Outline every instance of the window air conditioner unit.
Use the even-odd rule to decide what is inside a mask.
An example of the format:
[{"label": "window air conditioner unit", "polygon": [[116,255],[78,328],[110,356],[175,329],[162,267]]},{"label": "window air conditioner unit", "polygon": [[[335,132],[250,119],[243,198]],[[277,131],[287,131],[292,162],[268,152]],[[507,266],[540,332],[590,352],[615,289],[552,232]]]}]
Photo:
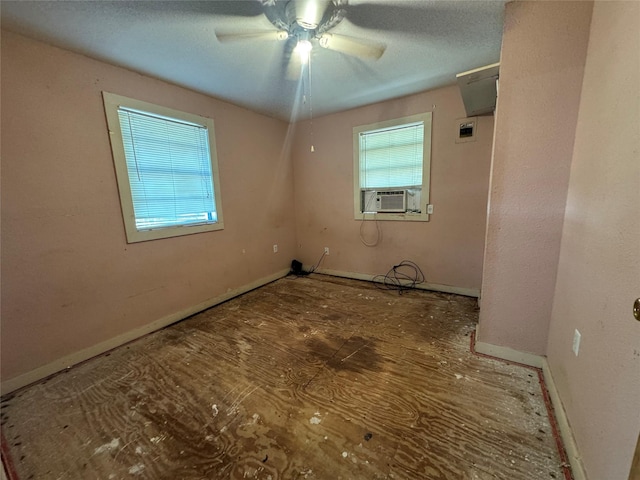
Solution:
[{"label": "window air conditioner unit", "polygon": [[406,190],[397,190],[393,191],[377,191],[375,194],[375,212],[406,212],[407,199]]}]

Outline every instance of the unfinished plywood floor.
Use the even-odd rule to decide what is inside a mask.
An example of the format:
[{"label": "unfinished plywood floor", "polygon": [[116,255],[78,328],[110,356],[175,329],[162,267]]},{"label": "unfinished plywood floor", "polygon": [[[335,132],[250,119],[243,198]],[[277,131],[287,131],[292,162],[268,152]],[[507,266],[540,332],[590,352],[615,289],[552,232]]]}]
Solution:
[{"label": "unfinished plywood floor", "polygon": [[403,293],[380,290],[370,283],[317,275],[303,278],[287,277],[20,391],[2,402],[3,437],[14,469],[19,479],[398,479],[483,479],[533,480],[565,478],[536,371],[473,355],[468,348],[477,317],[476,299],[419,291]]}]

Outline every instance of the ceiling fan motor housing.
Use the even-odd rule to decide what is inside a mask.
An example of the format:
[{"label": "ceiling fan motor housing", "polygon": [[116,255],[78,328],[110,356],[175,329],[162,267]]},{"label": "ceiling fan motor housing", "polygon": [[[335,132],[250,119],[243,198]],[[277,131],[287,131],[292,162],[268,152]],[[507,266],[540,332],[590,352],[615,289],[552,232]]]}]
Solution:
[{"label": "ceiling fan motor housing", "polygon": [[[261,11],[276,30],[272,31],[253,31],[233,33],[216,32],[216,38],[221,42],[237,40],[277,40],[284,41],[283,64],[287,79],[295,81],[300,77],[301,66],[308,64],[314,44],[326,49],[367,60],[377,60],[385,51],[385,45],[366,39],[352,37],[329,31],[337,26],[347,17],[350,8],[348,0],[253,0],[259,3]],[[232,2],[238,4],[243,2]]]},{"label": "ceiling fan motor housing", "polygon": [[317,37],[328,30],[338,25],[345,17],[348,0],[264,0],[265,17],[278,29],[287,31],[289,35],[302,39],[308,39]]}]

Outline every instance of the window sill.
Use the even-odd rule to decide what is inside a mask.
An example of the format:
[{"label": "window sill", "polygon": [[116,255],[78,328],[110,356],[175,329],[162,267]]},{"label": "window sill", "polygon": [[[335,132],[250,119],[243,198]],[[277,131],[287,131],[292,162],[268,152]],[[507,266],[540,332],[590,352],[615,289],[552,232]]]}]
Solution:
[{"label": "window sill", "polygon": [[126,228],[127,243],[134,243],[188,235],[213,231],[224,230],[224,225],[220,219],[217,223],[189,225],[169,227],[160,228],[149,230],[136,230],[135,227],[131,228]]},{"label": "window sill", "polygon": [[430,215],[425,213],[381,213],[369,212],[365,213],[357,212],[354,217],[355,220],[361,220],[370,221],[374,220],[379,221],[396,221],[419,222],[428,222]]}]

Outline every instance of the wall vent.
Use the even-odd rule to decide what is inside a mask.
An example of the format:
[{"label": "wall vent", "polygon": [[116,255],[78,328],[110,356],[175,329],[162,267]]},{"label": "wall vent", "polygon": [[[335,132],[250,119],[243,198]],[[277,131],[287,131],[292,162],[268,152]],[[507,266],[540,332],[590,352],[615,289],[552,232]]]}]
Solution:
[{"label": "wall vent", "polygon": [[494,112],[496,104],[497,94],[497,82],[499,75],[499,63],[495,63],[487,66],[467,71],[456,75],[457,80],[466,111],[468,117],[485,114],[490,114]]}]

